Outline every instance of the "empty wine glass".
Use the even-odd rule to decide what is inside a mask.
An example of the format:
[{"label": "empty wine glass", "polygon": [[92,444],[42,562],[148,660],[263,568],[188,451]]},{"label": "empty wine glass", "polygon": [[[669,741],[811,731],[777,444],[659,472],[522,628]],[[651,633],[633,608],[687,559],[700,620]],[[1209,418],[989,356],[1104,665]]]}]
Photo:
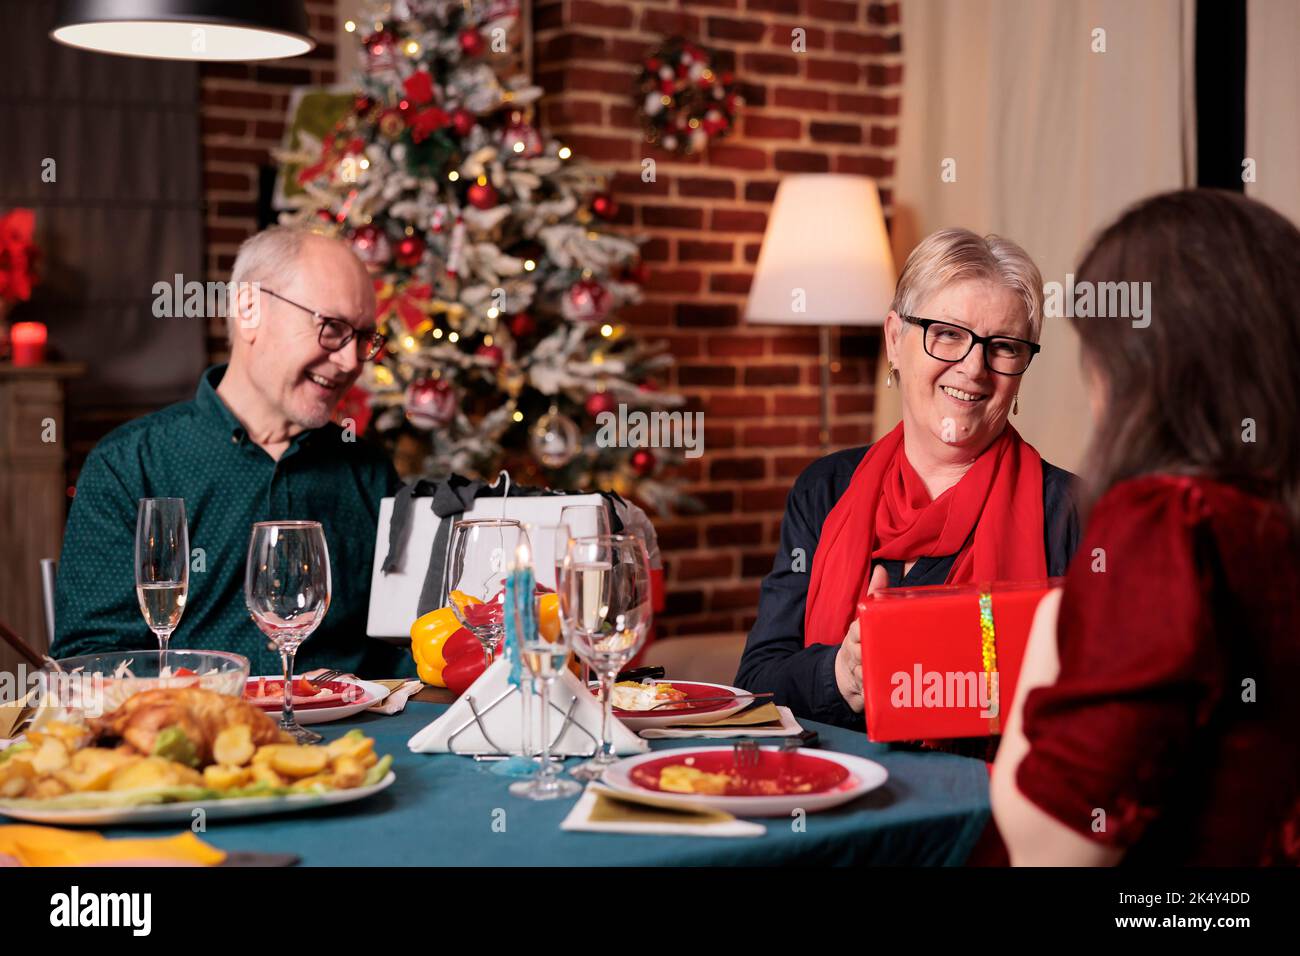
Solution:
[{"label": "empty wine glass", "polygon": [[294,736],[302,744],[322,741],[322,736],[299,725],[293,713],[292,698],[294,656],[298,648],[318,627],[328,611],[331,594],[331,572],[328,551],[321,523],[312,521],[258,522],[253,525],[246,564],[245,600],[252,619],[280,652],[284,673],[283,706],[280,727]]},{"label": "empty wine glass", "polygon": [[561,570],[559,593],[562,625],[576,652],[599,677],[602,702],[601,743],[597,756],[573,769],[573,776],[583,780],[597,779],[616,760],[612,738],[612,690],[617,674],[642,646],[653,618],[648,554],[639,535],[607,535],[571,539]]},{"label": "empty wine glass", "polygon": [[158,641],[160,651],[166,652],[171,635],[176,628],[183,613],[187,596],[189,572],[189,552],[188,533],[184,500],[180,498],[141,498],[138,505],[134,560],[137,597],[143,617]]},{"label": "empty wine glass", "polygon": [[474,634],[483,647],[486,666],[490,666],[504,634],[503,593],[509,562],[525,532],[519,522],[513,519],[476,519],[456,522],[453,528],[446,575],[446,593],[457,619]]}]

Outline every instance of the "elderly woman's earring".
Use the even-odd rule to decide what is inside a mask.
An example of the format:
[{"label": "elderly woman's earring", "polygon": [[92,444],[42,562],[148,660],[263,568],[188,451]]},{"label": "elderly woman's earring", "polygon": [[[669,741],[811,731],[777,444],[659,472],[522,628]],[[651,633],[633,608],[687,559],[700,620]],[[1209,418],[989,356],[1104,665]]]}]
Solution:
[{"label": "elderly woman's earring", "polygon": [[890,360],[887,375],[885,381],[887,387],[893,388],[898,378],[897,369]]},{"label": "elderly woman's earring", "polygon": [[1012,409],[1011,407],[1012,414],[1018,414],[1018,392],[1013,398]]}]

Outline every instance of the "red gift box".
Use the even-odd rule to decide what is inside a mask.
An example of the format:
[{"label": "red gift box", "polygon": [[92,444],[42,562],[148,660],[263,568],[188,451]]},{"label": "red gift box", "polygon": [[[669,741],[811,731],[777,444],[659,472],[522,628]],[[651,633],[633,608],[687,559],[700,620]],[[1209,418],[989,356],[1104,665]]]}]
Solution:
[{"label": "red gift box", "polygon": [[858,606],[866,722],[869,739],[877,742],[926,740],[999,735],[1007,708],[1011,706],[1035,610],[1042,597],[1062,579],[1044,581],[884,589],[862,599]]}]

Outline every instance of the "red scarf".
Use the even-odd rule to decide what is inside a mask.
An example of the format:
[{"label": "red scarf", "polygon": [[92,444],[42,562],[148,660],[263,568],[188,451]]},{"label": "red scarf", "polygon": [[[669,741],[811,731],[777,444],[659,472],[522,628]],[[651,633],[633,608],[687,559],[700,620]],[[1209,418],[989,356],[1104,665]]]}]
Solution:
[{"label": "red scarf", "polygon": [[1009,424],[957,483],[933,500],[904,453],[902,423],[870,448],[854,472],[850,484],[823,523],[813,563],[805,611],[805,645],[841,643],[869,581],[868,571],[874,559],[908,560],[957,554],[946,582],[956,584],[989,581],[1033,580],[1046,578],[1042,464],[1041,456]]}]

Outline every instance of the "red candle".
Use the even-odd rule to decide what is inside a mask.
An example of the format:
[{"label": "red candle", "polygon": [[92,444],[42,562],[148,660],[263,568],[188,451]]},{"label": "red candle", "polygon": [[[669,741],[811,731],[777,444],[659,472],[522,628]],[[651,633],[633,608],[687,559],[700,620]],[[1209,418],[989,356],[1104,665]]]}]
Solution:
[{"label": "red candle", "polygon": [[47,337],[47,329],[44,324],[36,322],[18,322],[11,327],[10,337],[12,352],[12,362],[14,366],[34,366],[44,363]]}]

